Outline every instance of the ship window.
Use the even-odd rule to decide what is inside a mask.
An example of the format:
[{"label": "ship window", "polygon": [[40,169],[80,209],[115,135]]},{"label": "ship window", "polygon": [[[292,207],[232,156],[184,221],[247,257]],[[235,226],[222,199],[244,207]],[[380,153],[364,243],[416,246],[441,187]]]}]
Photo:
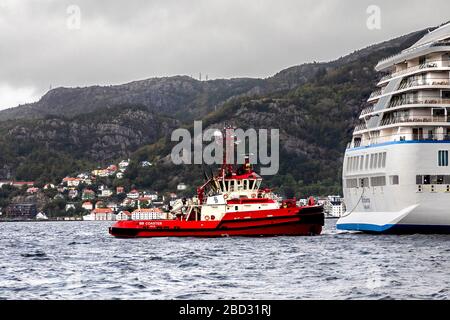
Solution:
[{"label": "ship window", "polygon": [[444,184],[450,184],[450,175],[445,175],[444,178]]},{"label": "ship window", "polygon": [[443,184],[444,182],[444,176],[442,175],[438,175],[437,178],[437,184]]},{"label": "ship window", "polygon": [[385,168],[386,166],[386,152],[383,152],[382,155],[382,168]]},{"label": "ship window", "polygon": [[369,161],[369,155],[366,155],[365,158],[365,169],[367,170],[368,169]]},{"label": "ship window", "polygon": [[362,172],[363,168],[364,160],[364,156],[362,156],[364,155],[360,156],[360,169]]},{"label": "ship window", "polygon": [[235,206],[235,210],[238,211],[238,206]]},{"label": "ship window", "polygon": [[423,176],[421,175],[416,175],[416,184],[419,185],[423,184]]},{"label": "ship window", "polygon": [[438,165],[441,166],[448,166],[448,151],[446,150],[439,150],[438,153]]},{"label": "ship window", "polygon": [[243,180],[243,186],[244,190],[248,190],[248,180]]},{"label": "ship window", "polygon": [[253,190],[255,185],[255,180],[249,180],[249,189]]},{"label": "ship window", "polygon": [[399,176],[397,175],[392,175],[388,178],[390,179],[390,184],[393,185],[398,185],[399,183]]},{"label": "ship window", "polygon": [[424,175],[423,178],[423,184],[430,184],[431,176],[429,175]]},{"label": "ship window", "polygon": [[384,154],[380,153],[378,155],[378,168],[382,168],[382,155]]},{"label": "ship window", "polygon": [[437,176],[435,175],[431,175],[431,184],[437,184]]},{"label": "ship window", "polygon": [[371,154],[370,157],[370,169],[373,169],[374,167],[374,154]]},{"label": "ship window", "polygon": [[419,57],[419,65],[424,65],[426,62],[426,56],[423,56]]},{"label": "ship window", "polygon": [[357,179],[346,179],[346,187],[349,188],[357,188]]},{"label": "ship window", "polygon": [[380,176],[376,177],[371,177],[370,179],[371,185],[372,187],[381,186],[385,186],[386,184],[386,177],[384,176]]},{"label": "ship window", "polygon": [[378,168],[378,153],[375,153],[374,156],[374,168]]}]

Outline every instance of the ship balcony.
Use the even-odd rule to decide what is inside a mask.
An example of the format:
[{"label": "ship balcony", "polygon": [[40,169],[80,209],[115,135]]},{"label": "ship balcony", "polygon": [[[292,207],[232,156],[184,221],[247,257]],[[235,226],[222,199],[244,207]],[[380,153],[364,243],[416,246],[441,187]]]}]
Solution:
[{"label": "ship balcony", "polygon": [[361,111],[360,118],[361,118],[366,115],[371,113],[374,112],[374,105],[371,105],[365,108]]},{"label": "ship balcony", "polygon": [[[392,95],[405,92],[412,90],[429,89],[450,89],[450,81],[448,77],[446,78],[422,79],[410,80],[406,80],[402,81],[398,88],[395,90],[386,94],[387,95]],[[372,102],[378,99],[384,95],[384,90],[378,89],[371,94],[368,99],[368,102]]]},{"label": "ship balcony", "polygon": [[437,61],[431,61],[415,66],[411,67],[386,75],[380,79],[379,83],[377,84],[379,85],[383,84],[394,78],[401,76],[411,75],[417,73],[421,72],[420,73],[424,72],[433,71],[436,69],[444,69],[442,70],[450,69],[448,63],[449,62],[444,62],[440,60],[435,60]]},{"label": "ship balcony", "polygon": [[405,98],[394,100],[392,100],[386,108],[380,110],[374,111],[374,105],[370,106],[363,109],[359,118],[362,119],[369,115],[374,115],[379,113],[386,112],[387,110],[391,111],[408,108],[421,107],[419,108],[428,107],[450,107],[450,99],[445,99],[433,97],[428,98],[418,99],[411,99]]},{"label": "ship balcony", "polygon": [[382,89],[378,89],[374,91],[373,91],[369,97],[368,100],[372,100],[376,98],[377,98],[383,94],[383,90]]},{"label": "ship balcony", "polygon": [[402,116],[398,117],[390,117],[382,119],[380,123],[380,127],[383,127],[401,123],[402,124],[418,125],[423,124],[428,124],[433,125],[437,124],[446,125],[446,126],[450,125],[450,116],[419,116],[415,117],[409,116]]},{"label": "ship balcony", "polygon": [[387,108],[389,109],[403,106],[420,105],[434,105],[432,106],[441,105],[446,106],[450,105],[450,99],[446,99],[430,97],[431,98],[417,99],[402,99],[392,100],[389,104]]},{"label": "ship balcony", "polygon": [[361,123],[357,125],[354,130],[354,133],[368,129],[367,128],[366,123]]},{"label": "ship balcony", "polygon": [[400,85],[397,91],[402,90],[409,88],[415,87],[426,86],[449,86],[450,84],[449,78],[448,77],[446,78],[438,78],[426,80],[420,80],[422,79],[416,80],[411,80],[403,81]]}]

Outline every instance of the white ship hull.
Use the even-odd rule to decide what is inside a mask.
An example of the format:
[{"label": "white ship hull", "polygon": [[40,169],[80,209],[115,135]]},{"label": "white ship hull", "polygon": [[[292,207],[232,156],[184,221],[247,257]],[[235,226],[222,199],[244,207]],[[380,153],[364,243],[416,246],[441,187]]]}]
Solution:
[{"label": "white ship hull", "polygon": [[[363,165],[359,163],[356,169],[354,165],[352,170],[348,170],[348,164],[344,162],[343,179],[343,188],[346,211],[337,223],[337,229],[389,233],[415,232],[450,233],[450,166],[438,166],[438,150],[450,150],[450,141],[398,141],[367,147],[348,149],[345,157],[359,157],[364,156]],[[381,154],[385,152],[385,164],[377,168],[370,168],[370,154],[375,153]],[[371,178],[385,176],[385,185],[377,186],[367,185]],[[365,180],[366,186],[361,187],[362,178],[369,178]],[[349,189],[347,185],[349,178],[353,184]],[[365,164],[367,154],[369,158],[367,169]],[[428,176],[425,180],[418,181],[422,176]],[[358,180],[358,186],[354,186],[354,179]],[[398,181],[394,177],[398,175]]]}]

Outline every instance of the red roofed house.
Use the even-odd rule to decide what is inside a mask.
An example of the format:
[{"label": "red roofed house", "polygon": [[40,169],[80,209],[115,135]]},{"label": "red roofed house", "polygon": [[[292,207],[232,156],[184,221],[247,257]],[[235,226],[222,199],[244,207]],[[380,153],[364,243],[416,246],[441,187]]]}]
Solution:
[{"label": "red roofed house", "polygon": [[79,178],[66,177],[63,179],[63,183],[66,183],[68,187],[78,187],[79,183],[80,185],[81,179]]},{"label": "red roofed house", "polygon": [[16,181],[12,182],[12,184],[14,187],[22,188],[20,187],[24,186],[33,187],[34,185],[34,181]]},{"label": "red roofed house", "polygon": [[26,192],[30,194],[34,194],[38,192],[39,190],[39,188],[35,187],[31,187],[29,188],[28,188]]},{"label": "red roofed house", "polygon": [[132,212],[132,219],[135,220],[150,220],[167,219],[167,214],[161,211],[161,209],[157,208],[139,208],[141,209],[137,209]]},{"label": "red roofed house", "polygon": [[84,189],[82,193],[82,200],[91,200],[95,199],[96,195],[94,191],[90,189]]},{"label": "red roofed house", "polygon": [[124,193],[125,191],[124,187],[120,186],[116,187],[116,193],[119,194]]},{"label": "red roofed house", "polygon": [[11,181],[3,180],[1,181],[0,182],[0,188],[4,185],[12,185],[13,182]]},{"label": "red roofed house", "polygon": [[93,204],[89,201],[87,201],[82,204],[82,208],[83,208],[87,210],[93,210]]},{"label": "red roofed house", "polygon": [[105,208],[105,205],[103,201],[98,201],[97,203],[96,201],[95,208]]},{"label": "red roofed house", "polygon": [[116,220],[131,220],[132,216],[132,214],[128,211],[120,211],[116,216]]},{"label": "red roofed house", "polygon": [[139,198],[139,194],[138,190],[134,189],[130,191],[127,195],[128,198],[133,199],[137,199]]},{"label": "red roofed house", "polygon": [[83,220],[90,221],[110,221],[115,220],[115,216],[113,212],[110,208],[97,208],[93,210],[92,210],[90,214],[88,215],[83,216]]}]

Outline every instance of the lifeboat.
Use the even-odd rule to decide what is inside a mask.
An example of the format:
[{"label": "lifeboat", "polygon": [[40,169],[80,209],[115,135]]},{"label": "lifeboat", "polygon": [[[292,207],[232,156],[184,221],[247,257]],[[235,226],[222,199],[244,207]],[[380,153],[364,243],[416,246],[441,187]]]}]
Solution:
[{"label": "lifeboat", "polygon": [[299,206],[294,199],[279,201],[275,194],[268,188],[261,188],[262,178],[253,169],[246,155],[244,164],[238,168],[225,162],[216,175],[209,177],[205,174],[205,183],[197,189],[197,196],[190,199],[181,199],[177,201],[166,215],[166,219],[148,220],[125,220],[116,222],[108,231],[112,236],[123,238],[152,237],[217,237],[240,236],[296,236],[319,235],[324,224],[324,216],[323,207],[315,203],[314,199],[310,197],[307,205]]}]

